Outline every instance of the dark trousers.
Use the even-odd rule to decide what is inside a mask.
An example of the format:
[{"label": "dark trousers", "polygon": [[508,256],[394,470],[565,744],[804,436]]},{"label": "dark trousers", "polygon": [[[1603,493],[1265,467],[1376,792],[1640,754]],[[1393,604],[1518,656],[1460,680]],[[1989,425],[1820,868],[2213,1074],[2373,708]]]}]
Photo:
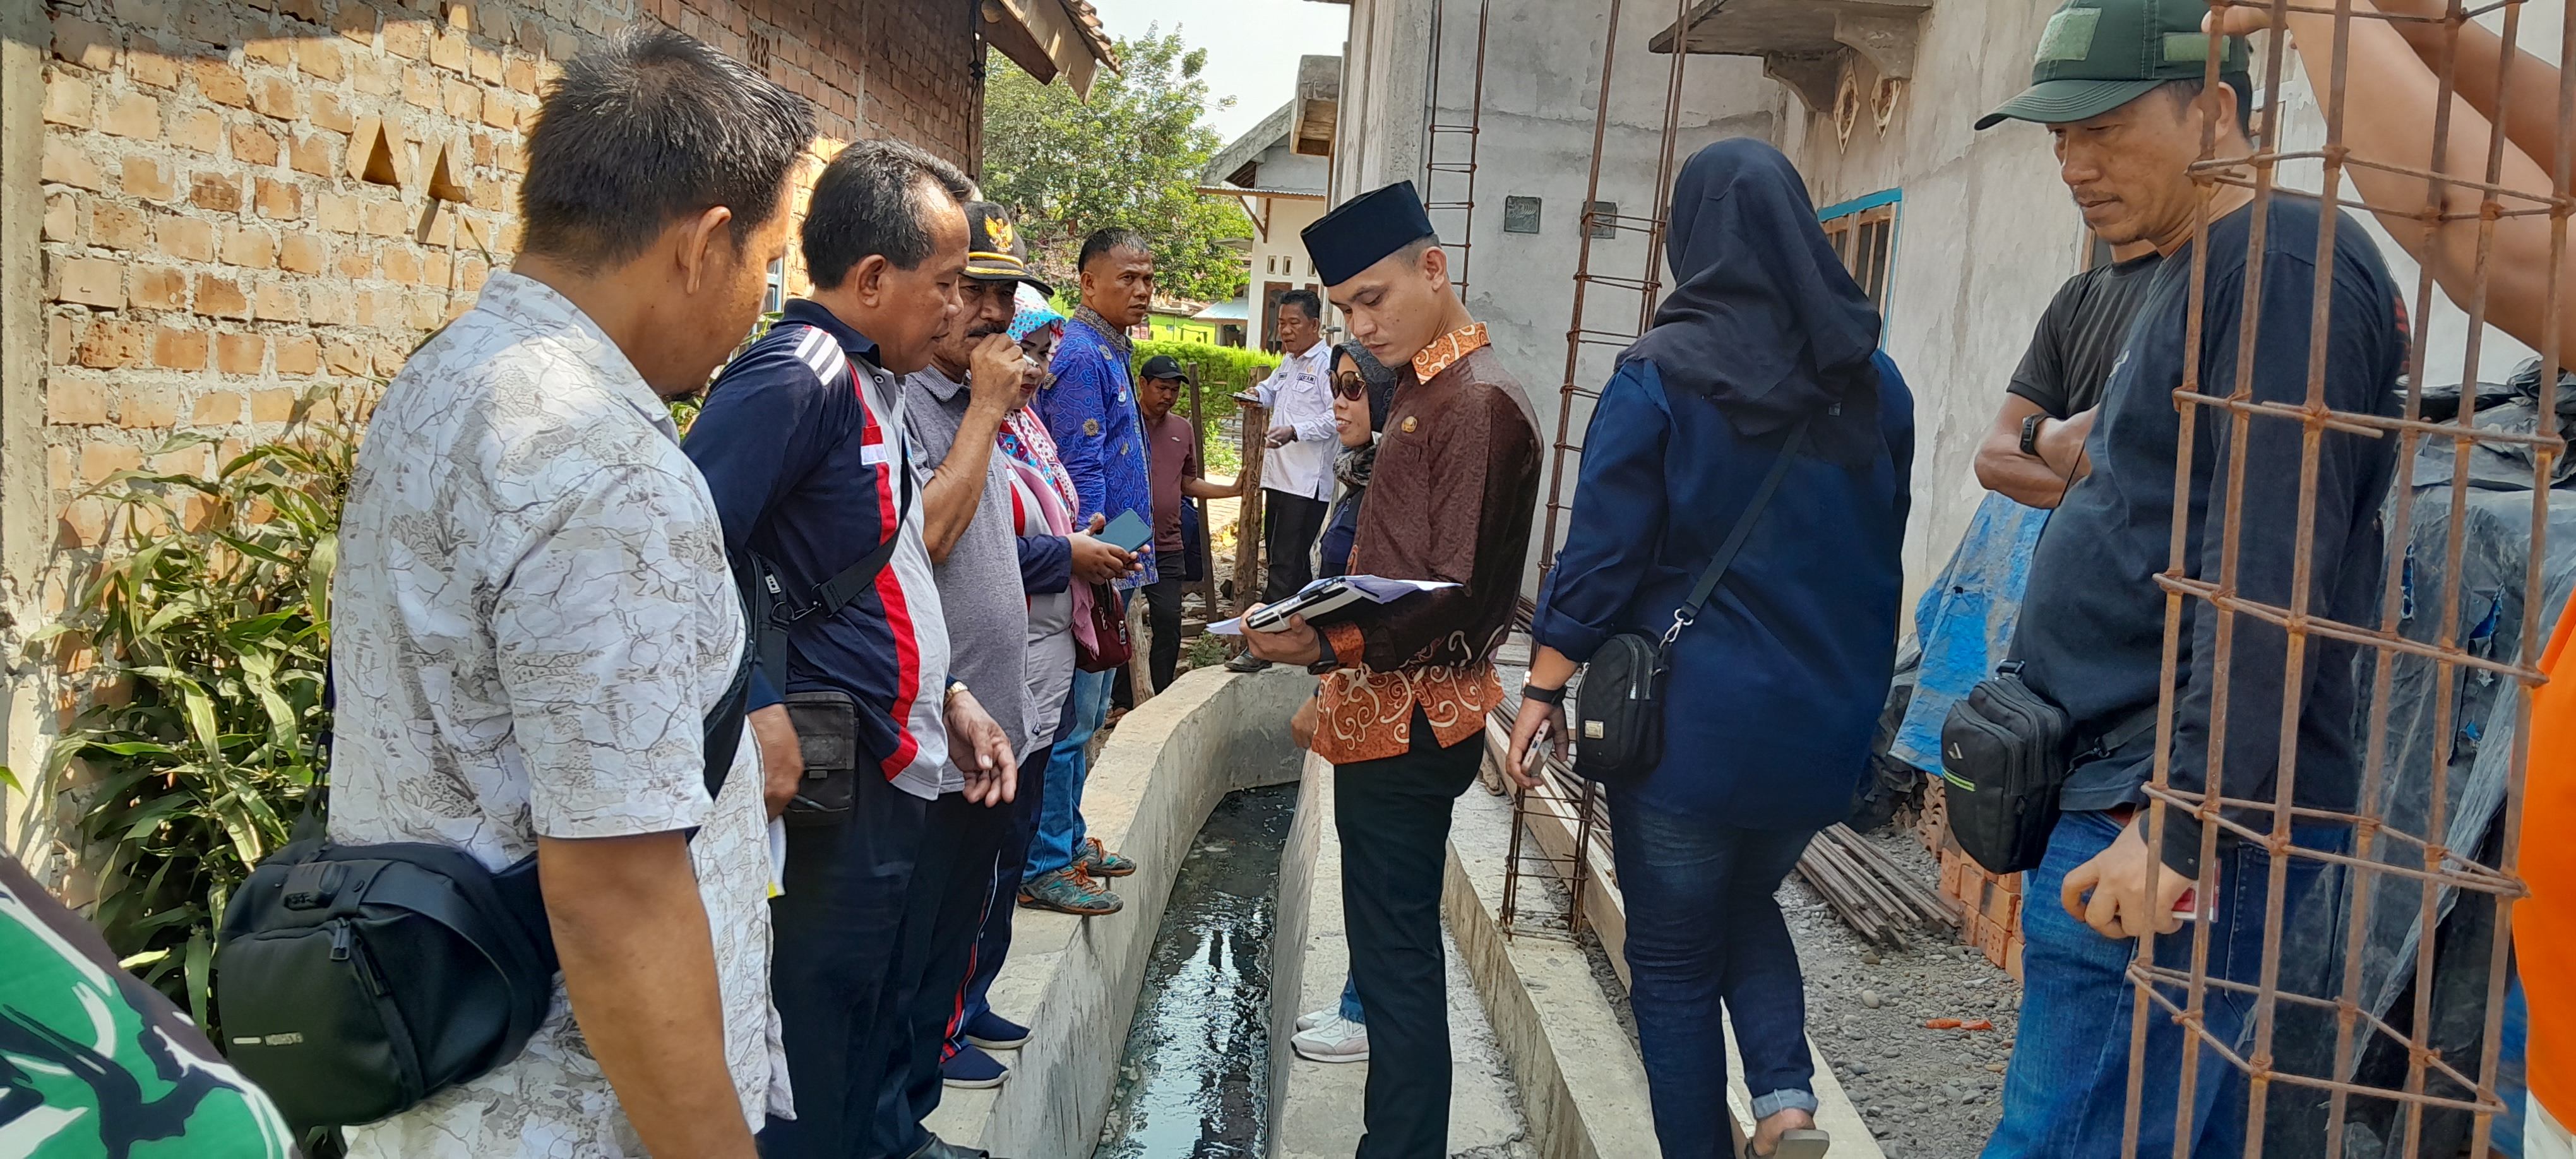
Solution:
[{"label": "dark trousers", "polygon": [[1010,805],[987,806],[969,801],[963,793],[948,793],[929,805],[929,832],[922,849],[899,940],[898,970],[901,1028],[887,1059],[886,1078],[877,1095],[872,1145],[857,1153],[867,1159],[906,1159],[929,1141],[923,1122],[938,1105],[944,1088],[940,1068],[962,997],[960,982],[972,972],[973,955],[994,889],[995,870],[1014,818]]},{"label": "dark trousers", "polygon": [[1813,830],[1776,831],[1745,829],[1635,804],[1629,794],[1612,794],[1610,816],[1619,883],[1628,904],[1627,958],[1632,972],[1631,997],[1661,1152],[1668,1159],[1711,1159],[1732,1154],[1726,1103],[1710,1093],[1725,1090],[1728,1069],[1721,1015],[1731,1013],[1756,1120],[1787,1109],[1815,1110],[1813,1065],[1804,1034],[1804,991],[1797,955],[1774,894],[1811,839]]},{"label": "dark trousers", "polygon": [[1182,640],[1183,597],[1187,586],[1183,580],[1173,578],[1161,580],[1147,588],[1148,611],[1147,618],[1151,638],[1150,669],[1154,685],[1153,691],[1158,693],[1169,687],[1175,678]]},{"label": "dark trousers", "polygon": [[[966,1046],[966,1027],[990,1009],[989,990],[1005,962],[1012,938],[1017,895],[1024,875],[1029,844],[1041,807],[1052,744],[1041,744],[1021,766],[1016,797],[1011,806],[1011,827],[999,852],[992,891],[986,903],[985,918],[976,941],[954,1024],[950,1027],[944,1059]],[[1062,725],[1050,736],[1062,734]]]},{"label": "dark trousers", "polygon": [[863,767],[850,817],[835,825],[789,828],[782,894],[773,905],[772,998],[779,1013],[798,1118],[769,1120],[759,1139],[765,1159],[846,1159],[868,1153],[873,1112],[904,1033],[898,943],[929,825],[930,802],[908,795]]},{"label": "dark trousers", "polygon": [[1268,556],[1263,602],[1276,602],[1295,594],[1315,578],[1310,556],[1322,531],[1328,510],[1326,501],[1285,494],[1272,489],[1263,492],[1265,529],[1264,546]]},{"label": "dark trousers", "polygon": [[1343,849],[1342,897],[1352,976],[1366,1012],[1371,1055],[1366,1082],[1363,1137],[1355,1159],[1444,1159],[1452,1081],[1440,906],[1453,801],[1475,780],[1485,750],[1481,735],[1440,749],[1426,720],[1416,713],[1411,751],[1396,757],[1337,766],[1334,781],[1337,832]]}]

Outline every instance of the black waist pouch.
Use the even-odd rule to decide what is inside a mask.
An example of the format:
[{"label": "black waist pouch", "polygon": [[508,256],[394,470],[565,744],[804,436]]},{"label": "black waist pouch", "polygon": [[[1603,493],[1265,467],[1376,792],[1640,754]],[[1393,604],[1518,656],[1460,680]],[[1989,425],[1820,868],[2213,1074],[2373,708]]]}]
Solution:
[{"label": "black waist pouch", "polygon": [[2028,687],[2021,677],[2019,661],[2007,661],[1995,677],[1980,682],[1949,713],[1942,730],[1942,768],[1949,829],[1965,852],[1992,873],[2012,873],[2039,866],[2059,814],[2058,797],[2071,766],[2069,748],[2070,721],[2066,712]]},{"label": "black waist pouch", "polygon": [[2077,754],[2071,719],[2066,711],[2026,685],[2017,659],[2000,665],[1996,676],[1976,684],[1967,698],[1953,706],[1942,729],[1942,760],[1949,828],[1963,849],[1989,871],[2005,875],[2040,865],[2059,814],[2059,796],[2074,765],[2083,756],[2107,756],[2156,727],[2157,714],[2153,707],[2140,711]]},{"label": "black waist pouch", "polygon": [[[327,786],[318,786],[292,842],[261,861],[226,902],[213,957],[213,992],[226,1054],[234,1067],[269,1093],[288,1123],[299,1130],[375,1122],[516,1059],[549,1011],[558,965],[534,853],[495,873],[462,849],[428,843],[336,844],[326,839],[318,809]],[[702,719],[705,787],[710,799],[719,799],[742,735],[752,666],[747,648],[724,695]]]},{"label": "black waist pouch", "polygon": [[855,729],[856,703],[851,696],[836,689],[790,694],[783,701],[799,742],[804,766],[803,778],[782,819],[791,826],[832,825],[847,819],[855,803],[860,761]]}]

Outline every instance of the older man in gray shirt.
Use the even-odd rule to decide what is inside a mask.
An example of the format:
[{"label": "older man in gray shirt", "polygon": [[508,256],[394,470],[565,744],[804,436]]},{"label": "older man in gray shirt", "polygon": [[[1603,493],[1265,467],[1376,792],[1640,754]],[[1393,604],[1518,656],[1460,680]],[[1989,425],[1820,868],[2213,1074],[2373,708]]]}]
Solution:
[{"label": "older man in gray shirt", "polygon": [[[998,427],[1020,400],[1023,375],[1034,370],[1008,335],[1018,283],[1029,281],[1021,244],[1001,206],[968,203],[970,257],[960,289],[964,308],[932,352],[931,366],[904,378],[902,418],[921,484],[924,531],[951,643],[950,671],[991,711],[1023,762],[1051,750],[1056,721],[1040,717],[1028,689],[1027,591],[1064,589],[1071,569],[1071,548],[1064,537],[1019,537],[1014,523],[1009,468],[994,452]],[[925,940],[906,934],[906,947],[921,947],[899,967],[913,988],[904,1056],[897,1065],[910,1115],[925,1119],[940,1101],[942,1057],[951,1038],[950,1018],[967,978],[999,864],[1008,855],[1015,809],[959,809],[934,819],[905,920],[933,923]]]}]

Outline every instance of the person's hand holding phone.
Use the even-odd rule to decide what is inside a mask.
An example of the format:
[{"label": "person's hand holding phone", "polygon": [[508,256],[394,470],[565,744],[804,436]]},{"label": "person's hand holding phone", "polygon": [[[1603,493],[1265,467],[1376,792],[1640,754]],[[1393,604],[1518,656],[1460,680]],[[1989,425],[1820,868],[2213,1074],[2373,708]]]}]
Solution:
[{"label": "person's hand holding phone", "polygon": [[1141,569],[1141,564],[1134,554],[1120,549],[1098,538],[1106,523],[1105,517],[1095,514],[1086,530],[1069,536],[1072,569],[1076,581],[1089,584],[1105,584]]},{"label": "person's hand holding phone", "polygon": [[1562,706],[1545,703],[1525,696],[1514,722],[1512,736],[1503,764],[1504,772],[1523,789],[1537,789],[1544,786],[1538,770],[1552,748],[1560,758],[1567,749],[1566,717]]}]

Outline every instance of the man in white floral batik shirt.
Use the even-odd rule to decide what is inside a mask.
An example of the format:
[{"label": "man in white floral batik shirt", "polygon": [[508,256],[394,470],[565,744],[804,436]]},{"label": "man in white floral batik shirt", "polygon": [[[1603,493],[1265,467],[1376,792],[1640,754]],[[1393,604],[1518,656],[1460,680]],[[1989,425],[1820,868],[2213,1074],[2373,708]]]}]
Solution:
[{"label": "man in white floral batik shirt", "polygon": [[474,308],[423,345],[385,392],[361,449],[342,528],[334,666],[339,693],[330,835],[339,842],[439,842],[461,847],[496,870],[535,851],[566,990],[520,1057],[388,1120],[349,1131],[351,1153],[436,1159],[755,1156],[753,1132],[769,1115],[793,1114],[770,996],[766,780],[791,791],[800,765],[781,713],[759,717],[710,801],[701,721],[727,690],[746,640],[714,502],[680,446],[663,398],[697,389],[755,321],[767,265],[784,248],[786,179],[812,134],[806,103],[697,41],[672,31],[637,32],[566,64],[529,136],[524,248],[512,272],[493,275]]}]

